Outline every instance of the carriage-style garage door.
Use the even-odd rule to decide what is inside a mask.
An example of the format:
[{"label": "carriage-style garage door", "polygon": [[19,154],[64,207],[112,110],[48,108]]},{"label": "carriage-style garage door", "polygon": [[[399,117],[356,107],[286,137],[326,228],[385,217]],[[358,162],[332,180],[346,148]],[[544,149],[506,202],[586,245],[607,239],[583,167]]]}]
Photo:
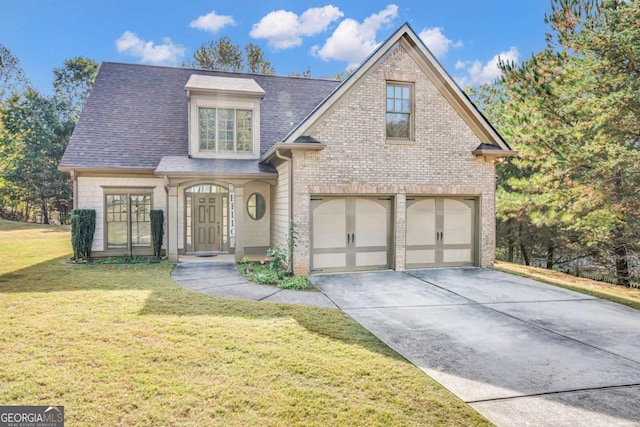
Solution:
[{"label": "carriage-style garage door", "polygon": [[389,268],[390,262],[391,218],[391,198],[343,197],[339,198],[327,197],[312,197],[311,202],[312,215],[311,252],[311,270],[316,272],[325,271],[347,271],[385,269]]},{"label": "carriage-style garage door", "polygon": [[476,200],[460,198],[413,198],[407,197],[406,249],[406,268],[442,266],[474,265],[476,255]]}]

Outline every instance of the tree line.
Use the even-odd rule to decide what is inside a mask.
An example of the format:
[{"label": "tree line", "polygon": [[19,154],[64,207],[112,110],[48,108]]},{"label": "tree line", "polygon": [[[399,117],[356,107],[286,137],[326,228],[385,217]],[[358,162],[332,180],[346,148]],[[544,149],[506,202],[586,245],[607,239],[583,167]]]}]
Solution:
[{"label": "tree line", "polygon": [[[69,174],[58,171],[57,166],[67,145],[84,104],[89,94],[98,70],[98,63],[88,58],[78,57],[67,60],[59,67],[53,70],[53,94],[46,95],[33,88],[20,65],[19,59],[5,46],[0,43],[0,217],[23,221],[49,223],[67,223],[72,205],[72,191]],[[184,67],[218,71],[274,74],[275,70],[260,47],[252,43],[243,47],[233,43],[229,37],[223,36],[218,39],[204,43],[195,50],[191,59],[183,63]],[[303,73],[291,72],[291,76],[311,78],[311,71],[308,66]],[[333,78],[342,79],[347,74],[338,74]]]},{"label": "tree line", "polygon": [[72,191],[68,174],[60,172],[57,168],[97,72],[98,64],[91,59],[80,57],[66,60],[61,67],[53,69],[53,95],[44,95],[32,87],[20,66],[19,61],[6,46],[0,45],[0,216],[23,221],[37,221],[47,224],[53,221],[60,223],[66,222],[72,202]]},{"label": "tree line", "polygon": [[497,166],[498,256],[503,259],[528,264],[536,262],[546,267],[575,271],[587,265],[611,272],[618,284],[630,286],[633,270],[637,271],[640,230],[640,24],[640,0],[552,0],[550,13],[544,18],[550,29],[546,37],[546,48],[520,64],[502,63],[503,76],[493,84],[470,89],[470,96],[511,145],[520,152],[518,157]]},{"label": "tree line", "polygon": [[[58,171],[57,167],[71,136],[83,106],[89,94],[98,70],[98,63],[88,58],[78,57],[67,60],[59,67],[53,70],[53,91],[51,95],[44,95],[32,86],[20,65],[20,61],[7,46],[0,44],[0,217],[23,221],[49,223],[68,223],[73,194],[69,174]],[[203,44],[193,53],[193,58],[183,66],[211,70],[273,74],[274,70],[263,51],[257,45],[251,44],[242,49],[227,37]]]}]

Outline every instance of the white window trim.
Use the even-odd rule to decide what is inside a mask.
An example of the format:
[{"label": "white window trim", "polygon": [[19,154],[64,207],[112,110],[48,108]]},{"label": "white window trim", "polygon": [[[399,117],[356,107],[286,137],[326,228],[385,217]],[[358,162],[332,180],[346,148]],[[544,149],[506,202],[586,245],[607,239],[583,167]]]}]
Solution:
[{"label": "white window trim", "polygon": [[[260,99],[253,99],[230,97],[221,97],[218,93],[216,99],[212,99],[211,95],[191,94],[189,113],[189,152],[192,157],[197,158],[243,159],[258,159],[260,156]],[[249,153],[241,153],[219,152],[207,150],[200,150],[199,131],[199,108],[207,108],[245,110],[252,111],[252,138],[253,150]]]}]

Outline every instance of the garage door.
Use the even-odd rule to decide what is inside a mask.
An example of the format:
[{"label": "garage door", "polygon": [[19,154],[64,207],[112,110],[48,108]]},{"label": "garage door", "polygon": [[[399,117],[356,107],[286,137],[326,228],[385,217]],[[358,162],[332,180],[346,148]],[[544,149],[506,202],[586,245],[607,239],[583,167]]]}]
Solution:
[{"label": "garage door", "polygon": [[311,202],[312,215],[311,252],[311,271],[315,272],[332,271],[345,271],[387,269],[390,264],[391,208],[391,198],[372,198],[354,197],[340,198],[312,197]]},{"label": "garage door", "polygon": [[407,198],[406,251],[406,268],[445,266],[474,265],[475,259],[476,199],[452,198]]}]

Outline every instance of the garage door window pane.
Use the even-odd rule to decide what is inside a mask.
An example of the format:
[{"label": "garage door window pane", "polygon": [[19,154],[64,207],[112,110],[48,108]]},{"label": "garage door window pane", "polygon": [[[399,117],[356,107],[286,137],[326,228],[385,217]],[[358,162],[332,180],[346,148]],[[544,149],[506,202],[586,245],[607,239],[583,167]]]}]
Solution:
[{"label": "garage door window pane", "polygon": [[328,200],[320,204],[313,210],[313,247],[317,249],[328,248],[343,248],[346,244],[346,207],[344,199]]},{"label": "garage door window pane", "polygon": [[463,201],[446,199],[444,202],[444,217],[443,240],[444,244],[472,244],[473,211],[471,207],[466,205]]},{"label": "garage door window pane", "polygon": [[357,247],[374,247],[378,246],[383,247],[387,247],[387,238],[388,234],[387,225],[387,208],[376,201],[365,199],[356,199],[356,229],[355,233],[356,239],[355,243]]}]

